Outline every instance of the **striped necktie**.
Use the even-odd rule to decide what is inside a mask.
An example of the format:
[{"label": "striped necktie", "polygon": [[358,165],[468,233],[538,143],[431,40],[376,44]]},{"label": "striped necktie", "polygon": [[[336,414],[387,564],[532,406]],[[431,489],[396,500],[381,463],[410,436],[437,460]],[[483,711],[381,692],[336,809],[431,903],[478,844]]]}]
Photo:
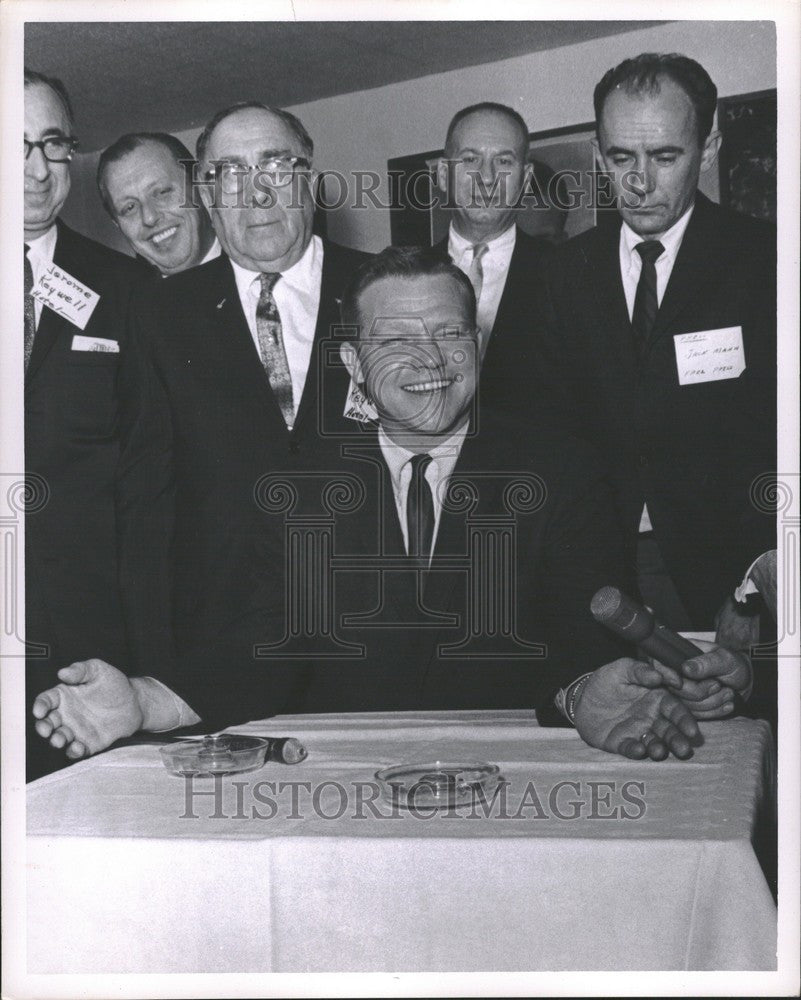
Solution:
[{"label": "striped necktie", "polygon": [[482,259],[488,250],[488,244],[481,242],[472,246],[473,256],[468,275],[475,292],[476,302],[478,304],[482,290],[484,277]]},{"label": "striped necktie", "polygon": [[273,288],[282,275],[278,273],[262,273],[260,277],[261,289],[256,312],[256,322],[259,347],[262,363],[287,426],[291,431],[295,417],[291,377],[283,339],[281,318],[273,296]]},{"label": "striped necktie", "polygon": [[31,355],[35,333],[35,309],[34,300],[31,293],[33,286],[33,275],[32,266],[28,256],[29,246],[24,243],[24,369],[27,371]]}]

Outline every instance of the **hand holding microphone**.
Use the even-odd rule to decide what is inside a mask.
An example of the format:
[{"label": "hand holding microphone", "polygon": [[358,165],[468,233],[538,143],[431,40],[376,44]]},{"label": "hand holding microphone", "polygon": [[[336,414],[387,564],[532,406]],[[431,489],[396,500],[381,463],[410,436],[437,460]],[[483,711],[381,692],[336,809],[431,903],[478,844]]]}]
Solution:
[{"label": "hand holding microphone", "polygon": [[751,688],[751,663],[744,654],[698,640],[691,642],[659,622],[651,612],[614,587],[604,587],[592,598],[591,611],[596,620],[623,638],[638,645],[648,656],[677,672],[684,681],[676,692],[699,719],[723,718],[734,709],[734,692],[745,695]]}]

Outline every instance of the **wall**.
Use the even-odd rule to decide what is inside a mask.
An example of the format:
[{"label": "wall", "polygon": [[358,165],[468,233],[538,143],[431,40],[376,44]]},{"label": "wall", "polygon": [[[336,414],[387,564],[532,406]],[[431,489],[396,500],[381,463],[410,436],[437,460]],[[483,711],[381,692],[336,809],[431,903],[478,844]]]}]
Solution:
[{"label": "wall", "polygon": [[[411,80],[366,91],[329,98],[293,107],[315,140],[315,163],[320,170],[375,171],[385,178],[388,158],[441,148],[449,119],[458,108],[483,100],[498,101],[518,108],[534,132],[593,120],[592,89],[606,70],[628,56],[645,51],[677,51],[701,61],[715,82],[721,97],[776,87],[775,29],[772,22],[700,22],[670,23],[548,51]],[[390,242],[389,211],[371,207],[357,211],[344,209],[329,215],[329,235],[340,242],[366,250],[379,250]],[[76,157],[76,189],[65,216],[92,236],[109,241],[112,231],[87,180],[92,184],[96,156]],[[178,135],[193,150],[198,128]],[[708,193],[718,194],[714,176]]]}]

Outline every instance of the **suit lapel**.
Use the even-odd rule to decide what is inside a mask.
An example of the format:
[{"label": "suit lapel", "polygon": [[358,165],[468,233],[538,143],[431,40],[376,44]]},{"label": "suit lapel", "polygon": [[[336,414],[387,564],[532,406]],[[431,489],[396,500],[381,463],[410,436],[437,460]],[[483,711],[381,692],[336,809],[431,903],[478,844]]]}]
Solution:
[{"label": "suit lapel", "polygon": [[[31,355],[25,377],[26,386],[31,381],[55,344],[60,337],[68,337],[83,332],[63,317],[44,305],[41,312],[39,323],[34,339]],[[76,278],[82,270],[78,249],[70,238],[70,231],[62,223],[57,222],[58,232],[54,255],[54,263],[70,273],[75,272]]]},{"label": "suit lapel", "polygon": [[[620,227],[597,227],[593,232],[597,245],[581,252],[596,302],[599,328],[611,331],[611,339],[623,369],[633,378],[636,365],[636,350],[621,277],[619,249]],[[598,339],[599,349],[606,351],[607,341],[600,335]],[[609,358],[604,359],[604,368],[609,366]]]},{"label": "suit lapel", "polygon": [[681,243],[662,302],[658,311],[652,337],[656,338],[668,335],[676,329],[676,321],[688,306],[697,306],[697,302],[712,299],[715,294],[714,286],[716,271],[713,265],[715,260],[719,259],[721,238],[718,229],[714,224],[713,211],[709,202],[699,193],[694,210]]},{"label": "suit lapel", "polygon": [[262,401],[270,416],[276,432],[281,428],[288,433],[284,419],[259,356],[243,311],[233,270],[228,258],[223,255],[216,260],[214,271],[209,274],[209,308],[221,351],[227,365],[240,372],[240,377],[232,384],[250,385],[257,398]]},{"label": "suit lapel", "polygon": [[[332,327],[339,323],[339,300],[345,281],[345,277],[334,246],[324,241],[320,297],[312,351],[303,391],[295,421],[295,429],[310,418],[317,419],[317,404],[320,397],[320,382],[321,366],[327,371],[331,365],[339,366],[339,358],[332,355],[330,349],[324,352],[325,342],[332,340]],[[344,411],[345,402],[344,395],[341,404]]]}]

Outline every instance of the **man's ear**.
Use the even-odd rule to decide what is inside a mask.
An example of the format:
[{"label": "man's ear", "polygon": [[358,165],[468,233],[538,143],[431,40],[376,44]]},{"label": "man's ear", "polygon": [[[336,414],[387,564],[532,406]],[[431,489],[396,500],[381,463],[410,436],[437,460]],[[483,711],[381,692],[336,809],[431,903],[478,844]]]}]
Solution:
[{"label": "man's ear", "polygon": [[350,342],[344,342],[340,348],[340,356],[342,361],[349,373],[354,384],[359,385],[365,382],[360,361],[358,355],[357,347]]},{"label": "man's ear", "polygon": [[711,132],[705,141],[702,151],[700,167],[701,172],[706,171],[712,167],[716,161],[722,142],[722,136],[720,132],[716,130]]},{"label": "man's ear", "polygon": [[593,151],[595,160],[598,167],[602,170],[606,169],[601,151],[599,142],[597,137],[594,137],[590,140]]},{"label": "man's ear", "polygon": [[437,186],[441,192],[447,196],[449,185],[449,175],[453,168],[453,162],[448,160],[447,156],[443,156],[437,162],[436,174],[437,176]]},{"label": "man's ear", "polygon": [[199,192],[202,203],[206,210],[210,213],[214,203],[214,194],[216,187],[214,182],[208,183],[203,181],[195,186]]}]

